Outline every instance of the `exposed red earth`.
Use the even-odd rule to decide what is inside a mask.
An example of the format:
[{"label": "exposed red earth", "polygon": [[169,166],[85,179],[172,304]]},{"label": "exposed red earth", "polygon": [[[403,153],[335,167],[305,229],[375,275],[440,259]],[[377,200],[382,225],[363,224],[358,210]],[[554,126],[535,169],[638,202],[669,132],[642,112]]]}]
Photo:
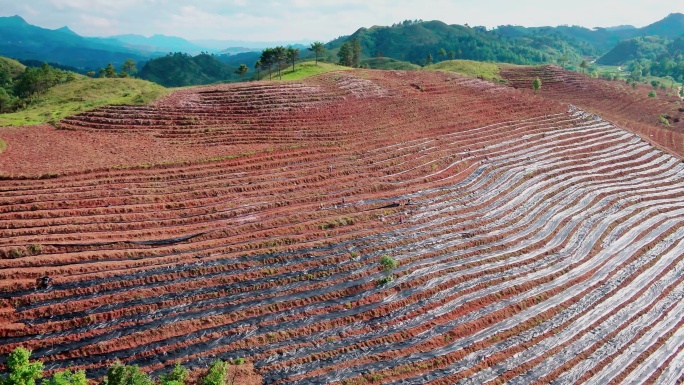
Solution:
[{"label": "exposed red earth", "polygon": [[[669,150],[680,157],[684,156],[684,106],[680,97],[672,90],[656,90],[656,99],[647,96],[655,88],[641,84],[635,89],[622,81],[608,81],[591,78],[584,74],[564,70],[557,66],[549,65],[536,67],[502,66],[501,76],[513,87],[531,91],[531,83],[538,76],[543,83],[539,95],[575,105],[591,113],[595,113],[617,125],[637,133],[647,140],[664,149]],[[661,115],[667,120],[667,126],[660,120]]]},{"label": "exposed red earth", "polygon": [[[679,126],[660,127],[647,116],[670,105],[661,99],[643,101],[629,94],[610,103],[595,103],[581,92],[608,97],[615,84],[568,74],[558,68],[524,69],[516,67],[503,71],[513,87],[437,72],[357,71],[329,73],[292,83],[259,82],[183,89],[148,107],[110,106],[63,120],[59,130],[48,126],[0,129],[8,148],[0,159],[0,308],[0,355],[24,345],[52,371],[72,365],[98,378],[116,358],[155,373],[180,361],[198,373],[215,358],[246,358],[249,364],[239,369],[240,383],[397,383],[406,384],[501,383],[659,383],[679,380],[684,337],[684,185]],[[544,75],[541,94],[532,96],[524,79]],[[392,272],[382,271],[379,261],[386,254],[400,262]],[[655,136],[644,139],[624,127]]]}]

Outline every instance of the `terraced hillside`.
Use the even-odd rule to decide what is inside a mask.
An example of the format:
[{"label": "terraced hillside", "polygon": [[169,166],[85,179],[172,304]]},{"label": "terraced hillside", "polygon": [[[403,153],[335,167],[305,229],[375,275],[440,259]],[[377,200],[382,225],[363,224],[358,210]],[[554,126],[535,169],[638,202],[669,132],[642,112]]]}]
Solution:
[{"label": "terraced hillside", "polygon": [[619,126],[627,128],[638,133],[651,142],[680,156],[684,156],[684,108],[681,100],[674,91],[657,91],[657,98],[648,97],[649,92],[653,90],[651,86],[641,85],[634,89],[623,82],[613,82],[591,78],[584,74],[565,70],[553,65],[534,67],[504,65],[501,69],[501,75],[513,87],[531,91],[532,81],[538,76],[542,82],[540,94],[545,97],[575,105],[597,114]]},{"label": "terraced hillside", "polygon": [[[196,159],[144,167],[115,167],[121,158],[113,153],[110,167],[70,166],[51,179],[37,178],[44,172],[7,146],[17,174],[28,169],[37,176],[0,180],[0,337],[0,354],[25,345],[51,369],[73,365],[98,378],[115,358],[156,372],[178,360],[190,367],[203,367],[214,358],[247,357],[265,383],[417,384],[490,383],[672,383],[683,380],[681,366],[684,361],[684,164],[640,137],[576,107],[507,87],[445,73],[358,71],[325,74],[295,83],[256,83],[188,89],[172,94],[152,107],[108,107],[62,121],[63,134],[151,140]],[[386,271],[379,262],[386,255],[399,265]],[[227,155],[206,160],[206,149]],[[52,147],[58,160],[64,148]]]}]

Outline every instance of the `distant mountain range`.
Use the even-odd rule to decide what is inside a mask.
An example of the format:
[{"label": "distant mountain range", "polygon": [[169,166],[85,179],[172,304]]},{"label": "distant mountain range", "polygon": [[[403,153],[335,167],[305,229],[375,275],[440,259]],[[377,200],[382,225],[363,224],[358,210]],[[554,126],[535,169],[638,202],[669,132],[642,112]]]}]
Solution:
[{"label": "distant mountain range", "polygon": [[[599,63],[620,63],[640,55],[639,43],[631,40],[648,36],[672,40],[684,35],[684,14],[674,13],[657,22],[641,28],[626,25],[591,29],[577,26],[529,27],[506,25],[490,30],[485,28],[446,24],[440,21],[406,22],[386,27],[361,28],[351,35],[338,38],[325,45],[329,51],[324,57],[336,61],[336,54],[344,43],[357,39],[362,47],[362,59],[382,57],[418,64],[426,64],[428,60],[441,61],[450,58],[529,64],[556,62],[576,63],[587,58],[599,58]],[[150,37],[128,34],[104,38],[80,36],[66,26],[53,30],[31,25],[19,16],[0,17],[0,55],[23,60],[36,60],[74,67],[83,71],[100,69],[110,62],[118,68],[128,57],[140,63],[140,68],[151,59],[177,52],[196,55],[202,52],[216,54],[219,60],[231,66],[245,64],[252,68],[263,48],[289,44],[286,42],[251,42],[239,40],[201,40],[189,41],[179,37],[156,35]],[[304,57],[308,42],[296,42]],[[618,54],[610,52],[618,48]],[[652,40],[641,40],[647,44]]]},{"label": "distant mountain range", "polygon": [[[0,17],[0,55],[23,60],[37,60],[58,63],[84,70],[96,70],[111,62],[118,68],[128,57],[140,63],[173,52],[180,52],[196,55],[202,52],[214,53],[226,55],[260,50],[275,45],[288,45],[288,42],[253,42],[233,40],[205,40],[192,42],[179,37],[156,35],[149,37],[131,34],[114,36],[105,38],[80,36],[66,26],[53,30],[31,25],[18,15],[10,17]],[[303,43],[299,41],[292,44]]]}]

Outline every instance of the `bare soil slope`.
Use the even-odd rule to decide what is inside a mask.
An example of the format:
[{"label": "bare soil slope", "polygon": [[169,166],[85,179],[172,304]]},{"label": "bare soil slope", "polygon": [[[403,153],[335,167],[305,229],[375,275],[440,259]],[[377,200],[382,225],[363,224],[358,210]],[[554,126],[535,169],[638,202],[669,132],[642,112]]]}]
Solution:
[{"label": "bare soil slope", "polygon": [[[100,377],[115,358],[157,372],[178,360],[198,370],[213,359],[245,357],[264,383],[486,383],[658,382],[679,380],[684,352],[684,276],[684,166],[680,160],[606,120],[556,100],[474,79],[438,72],[356,71],[331,73],[292,83],[257,83],[184,89],[149,107],[108,107],[62,121],[63,130],[46,133],[45,158],[70,160],[39,165],[25,151],[9,150],[0,156],[1,165],[29,178],[0,180],[0,354],[25,345],[51,369],[74,365]],[[70,137],[122,142],[122,155],[73,153],[59,144]],[[386,254],[400,262],[393,271],[384,271],[378,261]],[[245,378],[257,379],[250,366],[243,368]],[[160,162],[157,166],[123,167]],[[145,140],[157,144],[146,151]]]}]

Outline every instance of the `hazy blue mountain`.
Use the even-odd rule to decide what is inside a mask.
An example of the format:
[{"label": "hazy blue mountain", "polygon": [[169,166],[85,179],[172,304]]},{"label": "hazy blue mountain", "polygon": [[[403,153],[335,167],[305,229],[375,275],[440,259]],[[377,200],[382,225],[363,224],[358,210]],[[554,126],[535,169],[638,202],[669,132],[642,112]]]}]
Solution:
[{"label": "hazy blue mountain", "polygon": [[85,69],[94,69],[103,67],[109,62],[119,65],[128,58],[138,61],[146,60],[151,56],[143,51],[129,49],[116,42],[104,42],[98,39],[92,39],[79,36],[69,29],[64,27],[57,30],[51,30],[31,25],[18,16],[0,17],[0,55],[20,59],[45,61]]},{"label": "hazy blue mountain", "polygon": [[619,25],[617,26],[609,27],[605,28],[606,30],[611,31],[615,31],[628,30],[635,29],[637,28],[631,25]]},{"label": "hazy blue mountain", "polygon": [[165,53],[174,52],[182,52],[194,55],[198,54],[204,51],[213,51],[213,50],[203,46],[198,45],[179,37],[162,35],[154,35],[150,37],[146,37],[141,35],[128,34],[126,35],[119,35],[110,37],[109,39],[114,39],[123,43],[123,45],[135,49],[151,52],[161,52]]},{"label": "hazy blue mountain", "polygon": [[[231,40],[217,40],[205,39],[203,40],[192,40],[191,42],[197,45],[220,52],[225,52],[233,50],[236,48],[247,49],[250,51],[260,51],[265,48],[280,46],[296,45],[300,44],[301,45],[308,46],[315,41],[311,40],[283,41],[275,41],[271,42],[257,41]],[[241,51],[245,53],[249,51]]]}]

